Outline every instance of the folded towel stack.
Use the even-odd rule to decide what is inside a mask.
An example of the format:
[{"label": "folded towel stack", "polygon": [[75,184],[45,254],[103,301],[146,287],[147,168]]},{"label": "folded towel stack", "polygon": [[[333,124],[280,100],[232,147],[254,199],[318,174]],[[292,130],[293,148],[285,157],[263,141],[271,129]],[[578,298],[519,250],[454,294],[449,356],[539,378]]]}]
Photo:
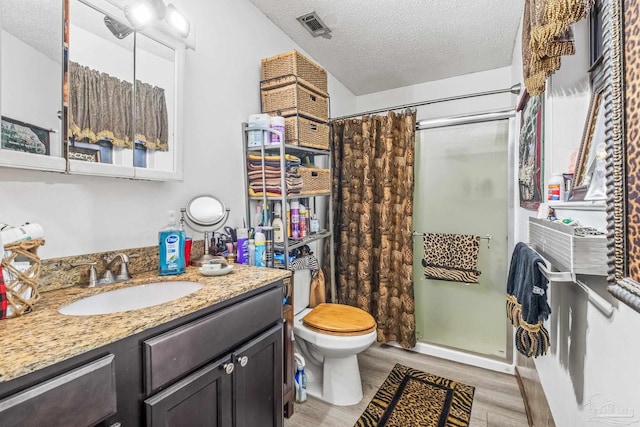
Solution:
[{"label": "folded towel stack", "polygon": [[[248,170],[249,192],[249,196],[263,196],[266,191],[266,196],[281,196],[283,192],[281,178],[280,163],[280,156],[264,156],[264,172],[262,159],[259,155],[249,154],[248,159]],[[286,168],[285,172],[286,195],[296,195],[300,194],[303,185],[301,176],[298,169],[301,163],[300,158],[287,154],[285,157],[285,164]],[[263,171],[265,179],[263,184]]]}]

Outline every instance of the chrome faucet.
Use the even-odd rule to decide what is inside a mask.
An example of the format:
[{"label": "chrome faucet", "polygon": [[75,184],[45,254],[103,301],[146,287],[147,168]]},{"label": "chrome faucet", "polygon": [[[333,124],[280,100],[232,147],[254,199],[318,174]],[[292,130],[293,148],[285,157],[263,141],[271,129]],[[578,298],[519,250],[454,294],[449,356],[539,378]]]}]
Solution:
[{"label": "chrome faucet", "polygon": [[[131,279],[131,276],[128,269],[129,260],[129,256],[123,253],[119,253],[112,257],[114,258],[109,259],[108,256],[103,257],[106,264],[105,270],[101,278],[98,280],[97,285],[104,285],[123,281]],[[115,265],[118,260],[120,260],[120,271],[115,277],[111,269]]]}]

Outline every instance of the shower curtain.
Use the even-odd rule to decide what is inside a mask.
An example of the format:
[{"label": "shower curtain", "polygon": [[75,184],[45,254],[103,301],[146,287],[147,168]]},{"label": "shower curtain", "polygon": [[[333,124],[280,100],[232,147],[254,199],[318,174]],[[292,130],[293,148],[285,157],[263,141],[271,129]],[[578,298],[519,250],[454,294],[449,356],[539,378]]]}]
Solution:
[{"label": "shower curtain", "polygon": [[334,121],[332,125],[332,144],[334,211],[334,232],[337,292],[339,303],[355,306],[371,313],[377,322],[377,341],[382,342],[398,342],[403,348],[411,348],[416,344],[412,269],[413,264],[412,229],[414,174],[415,110],[402,113],[389,112],[387,116],[376,116]]}]

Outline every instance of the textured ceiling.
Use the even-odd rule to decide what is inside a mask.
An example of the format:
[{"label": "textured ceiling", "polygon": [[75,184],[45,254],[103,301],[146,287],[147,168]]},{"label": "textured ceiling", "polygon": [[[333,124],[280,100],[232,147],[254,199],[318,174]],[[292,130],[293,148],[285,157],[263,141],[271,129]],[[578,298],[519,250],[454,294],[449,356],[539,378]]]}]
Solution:
[{"label": "textured ceiling", "polygon": [[[0,0],[0,8],[2,29],[11,34],[57,62],[62,62],[62,1],[22,0]],[[70,0],[70,18],[73,24],[84,29],[125,49],[132,50],[133,43],[131,35],[122,40],[117,39],[107,28],[104,23],[104,15],[96,10],[77,0]],[[174,60],[174,52],[165,46],[154,42],[150,42],[148,38],[142,37],[138,39],[138,47],[170,61]],[[130,0],[112,0],[109,2],[121,7]],[[70,40],[71,48],[74,40]]]},{"label": "textured ceiling", "polygon": [[[513,47],[523,8],[523,2],[514,0],[479,1],[475,0],[366,0],[279,0],[249,0],[317,61],[351,90],[354,94],[359,95],[511,65]],[[332,31],[332,39],[314,38],[295,18],[312,11],[316,12]]]},{"label": "textured ceiling", "polygon": [[[62,62],[62,3],[54,1],[30,0],[0,0],[0,12],[2,29],[30,45],[56,62]],[[56,22],[60,24],[56,26],[51,24]]]}]

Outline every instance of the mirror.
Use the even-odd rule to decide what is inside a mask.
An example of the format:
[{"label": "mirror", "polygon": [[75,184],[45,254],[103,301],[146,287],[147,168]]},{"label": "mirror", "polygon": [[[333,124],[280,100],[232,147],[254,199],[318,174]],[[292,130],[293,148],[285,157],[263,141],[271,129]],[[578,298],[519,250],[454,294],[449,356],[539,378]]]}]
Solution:
[{"label": "mirror", "polygon": [[578,154],[572,188],[569,201],[590,200],[604,200],[606,196],[606,184],[604,175],[605,133],[605,110],[602,100],[604,94],[600,91],[595,91],[592,96],[588,112],[581,143]]},{"label": "mirror", "polygon": [[200,257],[191,261],[191,265],[200,266],[214,259],[209,253],[209,246],[210,244],[209,233],[217,230],[224,226],[228,218],[230,210],[216,197],[209,195],[200,195],[191,199],[181,211],[186,223],[192,230],[204,233],[204,254]]},{"label": "mirror", "polygon": [[141,33],[136,33],[136,48],[135,52],[136,68],[135,142],[134,167],[161,170],[173,170],[175,142],[174,138],[175,102],[175,50]]},{"label": "mirror", "polygon": [[72,166],[82,169],[76,162],[100,163],[121,166],[133,166],[133,142],[132,109],[134,70],[134,53],[135,37],[131,30],[115,18],[79,0],[69,0],[69,112],[68,116],[69,140],[69,158]]},{"label": "mirror", "polygon": [[0,163],[4,166],[18,166],[63,171],[65,167],[61,130],[61,117],[63,106],[62,94],[63,32],[63,4],[61,0],[41,2],[18,0],[2,0],[0,4],[1,30],[0,62],[1,126]]},{"label": "mirror", "polygon": [[609,262],[609,291],[615,296],[640,313],[640,235],[637,228],[640,218],[640,121],[636,120],[640,109],[637,86],[640,82],[639,44],[640,22],[636,19],[640,11],[640,4],[631,1],[613,0],[603,4],[603,17],[610,17],[605,20],[603,33],[605,37],[604,43],[605,77],[606,84],[604,93],[605,109],[607,144],[607,225],[608,245],[610,249]]}]

